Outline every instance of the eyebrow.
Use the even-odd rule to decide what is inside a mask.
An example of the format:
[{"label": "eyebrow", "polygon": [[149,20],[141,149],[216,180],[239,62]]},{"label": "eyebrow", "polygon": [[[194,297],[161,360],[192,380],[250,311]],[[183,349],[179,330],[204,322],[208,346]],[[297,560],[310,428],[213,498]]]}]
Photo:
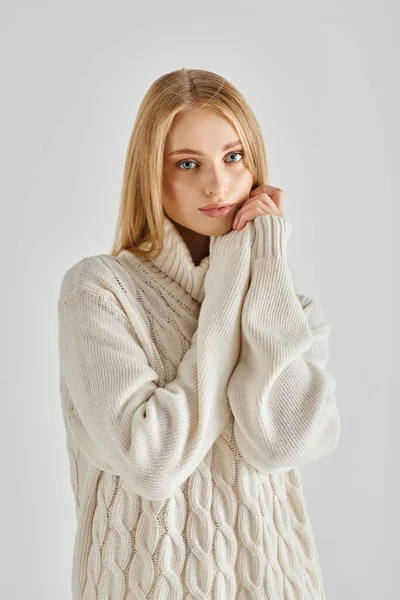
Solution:
[{"label": "eyebrow", "polygon": [[[204,153],[198,151],[190,148],[182,148],[173,151],[167,155],[170,156],[176,154],[186,153],[200,156],[204,156]],[[231,148],[236,146],[240,144],[241,146],[241,142],[240,140],[236,140],[234,141],[229,143],[224,146],[223,145],[222,151],[228,150]]]}]

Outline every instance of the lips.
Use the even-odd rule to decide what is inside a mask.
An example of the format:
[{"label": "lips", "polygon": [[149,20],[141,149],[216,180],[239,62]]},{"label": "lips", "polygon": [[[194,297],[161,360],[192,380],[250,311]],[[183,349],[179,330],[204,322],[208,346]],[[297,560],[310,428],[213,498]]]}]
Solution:
[{"label": "lips", "polygon": [[229,204],[231,205],[223,205],[216,208],[206,209],[205,208],[199,209],[205,215],[214,217],[223,216],[227,214],[233,210],[235,205],[233,204]]},{"label": "lips", "polygon": [[230,207],[234,206],[233,205],[232,203],[214,203],[201,208],[198,210],[207,210],[205,211],[216,209],[220,209]]}]

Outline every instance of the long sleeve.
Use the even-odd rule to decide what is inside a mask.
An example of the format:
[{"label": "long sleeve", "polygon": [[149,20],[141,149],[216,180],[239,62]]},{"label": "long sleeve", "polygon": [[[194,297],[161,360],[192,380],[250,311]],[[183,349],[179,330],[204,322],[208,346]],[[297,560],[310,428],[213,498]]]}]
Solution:
[{"label": "long sleeve", "polygon": [[166,499],[193,472],[222,431],[231,412],[227,395],[227,384],[239,357],[240,345],[240,314],[249,283],[252,232],[243,230],[240,238],[235,230],[223,236],[212,236],[210,246],[210,265],[204,280],[205,296],[200,309],[198,327],[192,338],[190,346],[177,368],[176,379],[160,388],[157,373],[151,366],[136,334],[143,325],[139,311],[133,323],[112,292],[79,280],[63,289],[58,302],[58,323],[61,384],[68,395],[69,402],[64,414],[81,449],[92,463],[101,469],[121,476],[135,493],[153,500]]},{"label": "long sleeve", "polygon": [[234,431],[240,452],[252,466],[265,473],[282,472],[308,463],[331,453],[337,445],[340,433],[340,421],[335,397],[336,379],[325,369],[328,359],[328,338],[330,329],[321,310],[312,299],[296,293],[287,258],[287,244],[291,229],[290,223],[280,216],[268,214],[256,217],[252,223],[254,229],[249,288],[243,304],[240,359],[228,383],[228,398],[235,418]]}]

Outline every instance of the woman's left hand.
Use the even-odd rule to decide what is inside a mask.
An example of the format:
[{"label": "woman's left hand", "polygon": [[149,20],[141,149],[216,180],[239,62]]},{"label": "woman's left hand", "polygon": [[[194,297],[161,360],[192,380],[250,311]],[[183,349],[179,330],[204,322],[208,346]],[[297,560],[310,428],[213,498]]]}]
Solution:
[{"label": "woman's left hand", "polygon": [[247,222],[253,220],[258,216],[265,214],[275,214],[284,218],[284,190],[265,184],[263,184],[251,191],[247,199],[242,203],[241,207],[236,214],[232,225],[232,229],[240,230],[244,228]]}]

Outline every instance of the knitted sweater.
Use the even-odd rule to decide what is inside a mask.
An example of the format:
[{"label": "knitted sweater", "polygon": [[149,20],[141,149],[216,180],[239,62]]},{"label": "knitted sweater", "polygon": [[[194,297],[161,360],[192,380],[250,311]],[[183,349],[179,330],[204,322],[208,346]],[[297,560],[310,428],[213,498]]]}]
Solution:
[{"label": "knitted sweater", "polygon": [[287,259],[287,243],[292,226],[284,217],[267,214],[247,223],[243,230],[210,237],[210,254],[196,266],[179,232],[166,216],[164,220],[165,244],[159,257],[153,261],[140,259],[125,249],[115,258],[107,253],[85,257],[69,268],[63,276],[58,303],[60,389],[77,519],[73,559],[72,590],[74,600],[200,599],[321,600],[325,598],[320,565],[302,488],[299,467],[330,454],[337,445],[340,429],[333,376],[327,372],[329,325],[313,300],[296,292]]}]

